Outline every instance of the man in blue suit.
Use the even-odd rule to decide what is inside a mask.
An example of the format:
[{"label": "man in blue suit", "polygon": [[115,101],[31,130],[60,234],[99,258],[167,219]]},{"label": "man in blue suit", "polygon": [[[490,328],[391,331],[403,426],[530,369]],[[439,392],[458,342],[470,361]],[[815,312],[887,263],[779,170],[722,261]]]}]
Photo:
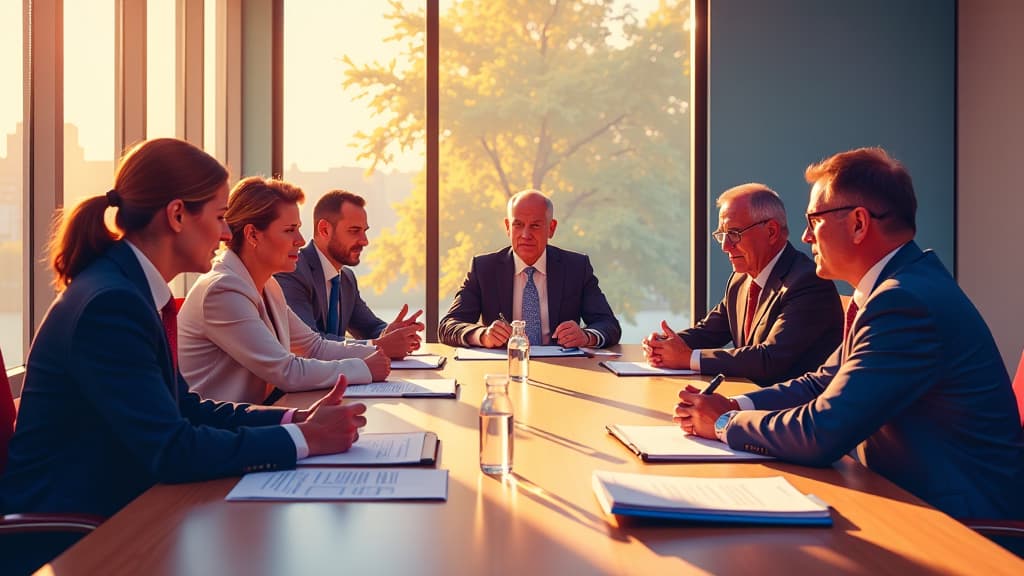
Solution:
[{"label": "man in blue suit", "polygon": [[617,344],[621,335],[621,328],[600,288],[589,259],[586,255],[560,249],[548,244],[557,226],[551,200],[534,189],[515,194],[508,202],[505,223],[511,246],[496,252],[474,257],[471,269],[445,317],[440,321],[439,338],[443,343],[453,346],[480,346],[494,348],[504,346],[512,333],[507,320],[525,320],[531,344],[549,344],[555,341],[565,347],[589,346],[602,347]]},{"label": "man in blue suit", "polygon": [[390,325],[375,315],[361,297],[356,279],[351,267],[359,264],[362,250],[369,244],[367,237],[368,224],[364,197],[343,190],[332,190],[323,195],[314,208],[314,232],[308,244],[300,250],[295,272],[275,274],[289,307],[311,328],[329,340],[345,340],[346,333],[380,347],[389,358],[401,358],[420,347],[420,338],[417,332],[423,330],[423,324],[416,320],[421,311],[407,318],[408,307],[404,306],[397,317]]},{"label": "man in blue suit", "polygon": [[901,164],[876,147],[840,153],[806,169],[806,180],[812,184],[804,241],[811,244],[818,276],[846,281],[855,287],[842,344],[816,372],[732,399],[682,390],[675,419],[686,432],[722,440],[730,446],[806,465],[827,466],[852,450],[862,463],[951,516],[1000,519],[1024,519],[1024,440],[1009,378],[986,323],[935,255],[914,243],[916,202],[910,177]]}]

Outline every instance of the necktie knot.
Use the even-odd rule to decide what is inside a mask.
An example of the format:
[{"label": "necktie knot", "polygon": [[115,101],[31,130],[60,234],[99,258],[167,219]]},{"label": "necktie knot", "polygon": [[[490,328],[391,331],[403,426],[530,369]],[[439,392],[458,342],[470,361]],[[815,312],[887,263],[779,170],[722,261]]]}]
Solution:
[{"label": "necktie knot", "polygon": [[524,270],[528,277],[528,281],[533,281],[533,276],[537,269],[531,266],[527,266]]}]

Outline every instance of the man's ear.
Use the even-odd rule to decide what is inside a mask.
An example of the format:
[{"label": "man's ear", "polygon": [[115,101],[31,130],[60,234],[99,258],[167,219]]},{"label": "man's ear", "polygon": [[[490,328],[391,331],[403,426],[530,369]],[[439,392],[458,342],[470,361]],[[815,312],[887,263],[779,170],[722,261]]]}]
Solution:
[{"label": "man's ear", "polygon": [[852,239],[855,244],[860,244],[866,237],[869,229],[872,224],[870,216],[866,209],[859,207],[853,210],[853,220],[851,224],[852,229],[851,231]]},{"label": "man's ear", "polygon": [[317,220],[315,225],[314,236],[320,236],[329,238],[333,229],[333,225],[326,219],[322,218]]},{"label": "man's ear", "polygon": [[504,220],[504,224],[506,231],[507,234],[510,233],[510,222],[508,218],[505,218]]},{"label": "man's ear", "polygon": [[549,234],[548,239],[553,238],[558,223],[556,219],[552,219],[550,222]]}]

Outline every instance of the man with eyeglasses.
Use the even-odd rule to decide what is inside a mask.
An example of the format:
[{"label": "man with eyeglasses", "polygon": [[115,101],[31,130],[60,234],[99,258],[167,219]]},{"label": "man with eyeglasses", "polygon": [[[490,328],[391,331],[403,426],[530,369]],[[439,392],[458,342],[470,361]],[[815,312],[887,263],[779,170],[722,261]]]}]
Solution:
[{"label": "man with eyeglasses", "polygon": [[645,355],[651,366],[692,369],[699,372],[747,378],[764,387],[817,368],[839,344],[842,332],[842,309],[834,283],[817,277],[813,261],[789,243],[785,208],[779,196],[763,184],[749,183],[729,189],[718,197],[716,204],[720,209],[718,230],[712,235],[728,256],[733,269],[722,301],[693,327],[677,333],[663,320],[660,332],[654,332],[641,342]]},{"label": "man with eyeglasses", "polygon": [[805,178],[812,186],[803,241],[810,243],[819,276],[845,281],[856,288],[848,311],[843,343],[816,372],[735,398],[698,394],[694,388],[680,391],[675,419],[685,432],[727,442],[732,447],[806,465],[827,466],[853,450],[858,461],[946,513],[958,518],[1017,519],[1024,517],[1024,449],[1020,416],[1006,369],[985,321],[932,251],[922,251],[914,241],[916,204],[912,181],[904,167],[879,148],[863,148],[836,155],[806,169]]}]

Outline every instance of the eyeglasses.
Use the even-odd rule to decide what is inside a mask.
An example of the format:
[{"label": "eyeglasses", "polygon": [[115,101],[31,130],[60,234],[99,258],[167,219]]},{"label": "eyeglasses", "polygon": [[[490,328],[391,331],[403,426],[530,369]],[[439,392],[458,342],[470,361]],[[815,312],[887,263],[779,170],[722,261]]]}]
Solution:
[{"label": "eyeglasses", "polygon": [[[813,231],[816,228],[817,224],[823,221],[822,216],[834,212],[846,210],[852,210],[863,206],[855,205],[848,205],[804,214],[807,220],[808,229]],[[864,208],[873,219],[882,219],[888,216],[889,212],[878,214],[873,213],[870,209]]]},{"label": "eyeglasses", "polygon": [[741,241],[743,233],[755,226],[764,224],[771,219],[765,219],[738,230],[717,231],[712,234],[714,239],[721,244],[723,244],[727,238],[731,244],[737,244]]}]

